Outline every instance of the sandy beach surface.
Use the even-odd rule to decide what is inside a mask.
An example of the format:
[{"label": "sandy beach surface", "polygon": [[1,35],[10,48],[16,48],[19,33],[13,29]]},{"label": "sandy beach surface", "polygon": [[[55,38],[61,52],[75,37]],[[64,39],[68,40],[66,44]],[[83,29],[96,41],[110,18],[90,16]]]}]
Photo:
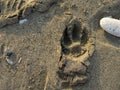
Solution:
[{"label": "sandy beach surface", "polygon": [[[99,26],[99,22],[102,17],[111,16],[114,18],[119,19],[120,17],[120,0],[28,0],[33,2],[32,3],[26,2],[17,4],[16,6],[11,3],[15,1],[15,4],[24,0],[7,0],[4,4],[4,0],[0,0],[0,90],[120,90],[120,38],[111,35],[106,32]],[[95,40],[95,50],[93,54],[89,59],[90,65],[88,69],[90,78],[89,78],[88,82],[83,85],[79,85],[72,87],[60,89],[56,84],[56,72],[58,68],[58,62],[60,58],[61,52],[61,38],[65,29],[66,25],[72,18],[76,18],[80,20],[84,25],[88,31]],[[4,54],[7,50],[15,53],[14,58],[13,65],[11,65],[6,61],[6,57]],[[19,20],[23,19],[28,19],[25,23],[19,25]],[[12,5],[19,8],[19,9],[10,8]],[[14,14],[11,16],[9,15]]]}]

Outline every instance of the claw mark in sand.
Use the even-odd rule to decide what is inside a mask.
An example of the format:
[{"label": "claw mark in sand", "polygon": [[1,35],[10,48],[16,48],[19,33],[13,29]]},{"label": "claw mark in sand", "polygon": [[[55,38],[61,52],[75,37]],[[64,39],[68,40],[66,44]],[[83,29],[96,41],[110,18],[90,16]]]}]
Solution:
[{"label": "claw mark in sand", "polygon": [[74,19],[70,21],[70,22],[66,27],[63,33],[63,35],[61,39],[61,56],[58,65],[57,77],[58,81],[57,84],[62,87],[67,87],[71,86],[82,85],[88,81],[88,75],[89,77],[87,70],[90,63],[88,59],[93,54],[95,45],[93,37],[90,37],[90,35],[87,29],[83,26],[82,27],[82,23],[76,19]]}]

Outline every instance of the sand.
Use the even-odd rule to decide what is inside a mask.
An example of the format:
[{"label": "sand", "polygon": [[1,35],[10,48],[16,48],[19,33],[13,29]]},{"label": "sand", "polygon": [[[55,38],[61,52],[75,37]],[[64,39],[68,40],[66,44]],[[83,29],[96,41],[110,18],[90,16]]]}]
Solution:
[{"label": "sand", "polygon": [[[33,11],[25,16],[20,16],[20,19],[25,17],[28,21],[21,25],[18,23],[19,19],[13,23],[6,24],[6,21],[4,22],[5,19],[1,20],[2,24],[0,24],[1,28],[0,29],[0,81],[0,90],[61,90],[56,84],[56,72],[58,68],[58,62],[60,58],[61,53],[61,49],[60,40],[62,36],[66,24],[73,18],[78,18],[86,27],[91,34],[95,39],[95,51],[93,55],[89,58],[90,64],[89,70],[90,78],[88,82],[83,85],[79,85],[72,87],[64,89],[63,90],[120,90],[120,39],[107,33],[99,27],[99,20],[103,17],[107,16],[111,16],[118,19],[120,18],[120,4],[119,0],[66,0],[58,1],[54,4],[49,2],[50,7],[46,9],[42,9],[43,11],[41,12],[41,6],[45,7],[49,4],[45,4],[50,0],[40,0],[44,2],[43,4],[37,4],[35,8],[29,9]],[[16,55],[16,60],[14,65],[9,65],[6,61],[4,54],[5,50],[13,51]],[[4,14],[2,12],[0,15]],[[19,62],[20,58],[22,60]],[[4,10],[4,8],[1,9]]]}]

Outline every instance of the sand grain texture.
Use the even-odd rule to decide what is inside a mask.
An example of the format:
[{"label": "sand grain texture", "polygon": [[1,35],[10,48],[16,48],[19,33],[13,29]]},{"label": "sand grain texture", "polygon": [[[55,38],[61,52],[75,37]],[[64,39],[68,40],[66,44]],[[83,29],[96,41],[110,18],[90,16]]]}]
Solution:
[{"label": "sand grain texture", "polygon": [[[35,0],[36,3],[32,6],[32,10],[26,17],[29,21],[23,24],[24,25],[19,25],[15,19],[19,20],[18,16],[20,15],[20,18],[24,18],[23,14],[18,14],[18,12],[16,16],[16,11],[20,12],[18,11],[22,9],[18,9],[6,9],[7,5],[11,7],[12,4],[8,4],[6,3],[10,1],[12,2],[17,1],[22,1],[24,0],[5,0],[6,4],[2,3],[0,3],[0,17],[4,17],[0,19],[0,51],[0,89],[3,90],[61,90],[56,84],[56,76],[57,64],[60,58],[61,53],[61,49],[60,40],[66,25],[72,18],[77,18],[86,26],[88,30],[96,40],[96,49],[93,55],[89,60],[91,64],[89,68],[90,79],[85,85],[81,86],[77,86],[65,90],[120,90],[120,52],[120,38],[115,37],[107,33],[99,27],[99,21],[102,17],[107,16],[112,16],[118,19],[120,18],[120,4],[119,0],[61,0],[63,1],[58,0],[55,4],[53,0]],[[15,52],[16,56],[16,64],[11,66],[6,61],[3,54],[5,50],[9,50]],[[15,18],[11,17],[13,22],[15,20],[14,24],[10,22],[9,24],[4,18],[6,14],[8,17],[11,12],[14,17]],[[24,7],[30,6],[32,4],[28,3]],[[45,9],[47,4],[50,8]],[[20,63],[17,62],[22,58]],[[3,2],[3,0],[0,0],[0,2]],[[14,4],[18,5],[19,8],[19,4]],[[33,7],[35,5],[37,7]],[[26,9],[21,10],[24,11]],[[40,8],[43,7],[43,9]]]}]

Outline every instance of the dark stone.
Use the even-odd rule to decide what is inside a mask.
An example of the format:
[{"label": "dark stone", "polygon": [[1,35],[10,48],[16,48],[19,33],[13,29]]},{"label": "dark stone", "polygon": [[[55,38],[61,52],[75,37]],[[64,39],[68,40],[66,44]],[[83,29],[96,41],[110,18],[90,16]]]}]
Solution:
[{"label": "dark stone", "polygon": [[5,54],[5,56],[11,57],[10,56],[14,53],[10,51],[6,51]]}]

